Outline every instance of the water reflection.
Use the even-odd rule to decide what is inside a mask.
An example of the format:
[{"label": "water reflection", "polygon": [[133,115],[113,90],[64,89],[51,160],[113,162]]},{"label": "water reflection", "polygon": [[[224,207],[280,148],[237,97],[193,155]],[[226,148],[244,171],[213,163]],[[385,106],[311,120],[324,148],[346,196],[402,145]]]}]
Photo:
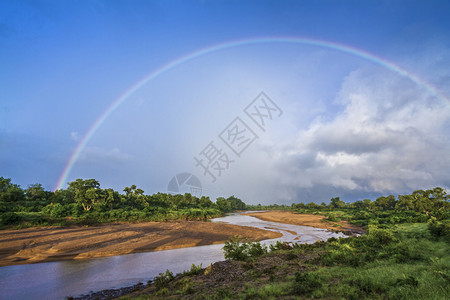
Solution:
[{"label": "water reflection", "polygon": [[[73,296],[87,293],[93,291],[129,286],[141,282],[146,282],[168,269],[175,273],[179,273],[190,268],[192,264],[207,266],[211,263],[219,261],[224,259],[222,251],[223,244],[154,252],[140,253],[93,259],[67,261],[0,267],[0,299],[63,299],[68,296]],[[212,221],[260,228],[284,233],[282,238],[265,241],[266,244],[272,243],[278,240],[292,242],[312,243],[318,240],[325,240],[331,237],[338,237],[343,235],[322,229],[263,221],[256,218],[237,214],[233,214],[222,218],[217,218]]]},{"label": "water reflection", "polygon": [[266,245],[272,243],[275,241],[304,243],[313,243],[319,240],[326,240],[332,237],[345,237],[345,234],[332,232],[324,229],[295,225],[278,223],[273,222],[263,221],[251,216],[237,214],[233,214],[222,218],[217,218],[212,221],[217,222],[223,222],[243,226],[247,226],[280,232],[284,235],[281,238],[265,241]]}]

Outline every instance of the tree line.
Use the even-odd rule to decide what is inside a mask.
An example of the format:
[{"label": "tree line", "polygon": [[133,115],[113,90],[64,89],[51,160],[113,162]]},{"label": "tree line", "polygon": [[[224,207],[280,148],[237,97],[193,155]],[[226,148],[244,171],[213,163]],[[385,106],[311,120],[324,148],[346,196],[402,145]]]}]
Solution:
[{"label": "tree line", "polygon": [[205,220],[209,218],[220,216],[224,213],[236,210],[246,209],[245,203],[234,195],[227,198],[221,197],[214,202],[207,196],[196,197],[189,193],[172,195],[168,193],[158,193],[151,195],[145,195],[143,190],[134,185],[123,189],[123,194],[110,188],[102,189],[99,182],[94,179],[77,179],[69,183],[67,188],[54,191],[46,191],[41,184],[33,184],[24,189],[13,183],[10,178],[0,177],[0,225],[11,225],[25,223],[32,225],[48,225],[58,224],[65,225],[68,221],[73,220],[83,223],[95,223],[99,222],[141,220],[156,221],[164,221],[181,219],[192,220]]},{"label": "tree line", "polygon": [[450,197],[442,187],[436,187],[435,188],[426,190],[417,190],[410,194],[394,196],[395,195],[384,196],[378,197],[374,202],[369,199],[359,200],[352,203],[347,203],[343,201],[338,197],[332,198],[328,205],[324,203],[319,205],[311,202],[307,204],[301,203],[291,205],[295,208],[301,208],[320,209],[324,208],[339,209],[344,209],[346,208],[355,209],[376,210],[381,211],[386,210],[409,211],[414,211],[429,214],[430,212],[443,211],[449,208],[449,203]]},{"label": "tree line", "polygon": [[396,197],[394,195],[380,196],[373,201],[369,199],[360,200],[350,203],[343,202],[339,197],[332,198],[329,204],[322,203],[318,204],[311,202],[306,204],[304,203],[292,204],[290,209],[298,212],[307,213],[315,213],[319,212],[327,217],[326,221],[335,222],[346,220],[356,225],[363,226],[373,225],[382,226],[389,226],[394,224],[419,222],[418,223],[428,222],[430,219],[441,220],[447,220],[450,216],[450,195],[447,194],[446,190],[440,187],[436,187],[432,189],[422,190],[416,190],[410,194],[400,195]]},{"label": "tree line", "polygon": [[431,189],[414,191],[410,194],[382,196],[373,201],[368,199],[347,203],[337,197],[332,198],[329,203],[295,203],[290,206],[274,204],[270,205],[248,205],[235,196],[217,198],[214,203],[208,196],[195,197],[189,193],[172,195],[168,193],[158,193],[150,195],[146,195],[143,190],[134,185],[123,188],[123,194],[110,188],[102,189],[99,182],[94,179],[77,179],[69,183],[67,188],[54,191],[46,191],[41,184],[33,184],[24,189],[13,183],[10,178],[0,177],[0,225],[15,225],[19,224],[38,225],[65,225],[74,223],[87,224],[118,221],[163,221],[184,219],[189,220],[206,220],[210,218],[221,216],[225,213],[240,210],[259,210],[278,209],[293,210],[298,212],[321,213],[326,215],[330,221],[338,221],[344,219],[363,226],[370,224],[391,224],[409,222],[423,222],[434,216],[439,221],[449,217],[450,198],[445,189],[438,187]]}]

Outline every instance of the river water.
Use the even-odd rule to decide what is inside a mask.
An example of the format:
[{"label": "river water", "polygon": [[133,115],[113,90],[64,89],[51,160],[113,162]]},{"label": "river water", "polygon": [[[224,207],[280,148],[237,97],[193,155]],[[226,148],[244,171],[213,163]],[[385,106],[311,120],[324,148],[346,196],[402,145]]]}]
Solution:
[{"label": "river water", "polygon": [[[152,252],[131,254],[101,258],[21,265],[0,267],[0,299],[63,299],[69,296],[76,296],[94,291],[117,288],[134,285],[139,282],[145,283],[167,269],[171,270],[174,274],[189,270],[192,264],[207,266],[211,263],[224,260],[222,249],[223,244]],[[313,243],[319,240],[326,240],[331,237],[344,237],[342,233],[334,233],[324,229],[262,221],[253,217],[237,214],[232,214],[225,217],[213,219],[212,222],[223,222],[237,225],[254,227],[283,233],[282,238],[264,241],[265,245],[279,241],[306,243]]]}]

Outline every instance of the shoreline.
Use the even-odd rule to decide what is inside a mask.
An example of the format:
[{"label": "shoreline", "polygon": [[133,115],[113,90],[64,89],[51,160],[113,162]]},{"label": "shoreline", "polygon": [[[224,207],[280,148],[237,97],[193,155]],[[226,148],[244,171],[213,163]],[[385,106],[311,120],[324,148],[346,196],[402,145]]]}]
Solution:
[{"label": "shoreline", "polygon": [[211,222],[195,221],[172,221],[168,222],[156,222],[103,224],[98,226],[82,227],[75,226],[67,227],[43,227],[14,230],[0,230],[0,267],[35,263],[94,258],[121,255],[133,253],[152,252],[173,249],[225,243],[231,237],[239,235],[252,241],[257,241],[282,237],[281,233],[249,227]]},{"label": "shoreline", "polygon": [[[221,223],[197,221],[171,221],[167,222],[117,223],[85,227],[76,226],[66,227],[38,227],[22,229],[0,230],[0,267],[7,266],[35,263],[94,258],[146,252],[150,252],[215,244],[225,243],[231,237],[238,235],[251,241],[258,241],[282,237],[281,233],[249,227]],[[364,229],[351,224],[345,221],[335,222],[323,222],[324,215],[298,214],[288,211],[266,211],[260,212],[242,213],[266,221],[320,228],[352,234],[359,233],[364,233]]]},{"label": "shoreline", "polygon": [[[239,211],[244,215],[253,216],[264,221],[268,221],[288,224],[312,227],[326,229],[334,231],[349,232],[353,234],[358,233],[364,233],[364,229],[360,227],[350,224],[346,221],[334,222],[327,222],[321,221],[325,218],[323,215],[303,214],[298,214],[288,211],[269,211],[245,213],[245,211]],[[137,283],[137,284],[116,289],[107,289],[77,296],[72,298],[75,300],[87,300],[119,298],[119,297],[126,296],[143,289],[150,285],[151,281],[146,284],[144,283]],[[338,229],[332,225],[337,224],[342,227]],[[227,223],[219,223],[223,225]],[[180,274],[176,274],[177,277]]]},{"label": "shoreline", "polygon": [[244,215],[252,216],[264,221],[283,223],[287,224],[311,227],[326,229],[331,231],[347,233],[354,234],[360,234],[365,232],[364,228],[351,224],[346,221],[332,222],[327,222],[323,221],[326,217],[322,215],[306,214],[298,214],[291,211],[281,211],[273,210],[275,211],[254,212],[248,213],[244,213]]}]

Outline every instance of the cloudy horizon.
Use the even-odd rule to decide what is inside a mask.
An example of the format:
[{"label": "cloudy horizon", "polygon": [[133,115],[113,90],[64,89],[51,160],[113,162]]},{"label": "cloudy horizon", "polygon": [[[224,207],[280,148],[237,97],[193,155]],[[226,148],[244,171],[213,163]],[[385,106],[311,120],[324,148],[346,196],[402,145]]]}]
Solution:
[{"label": "cloudy horizon", "polygon": [[[288,204],[302,202],[326,202],[337,195],[346,202],[392,194],[396,195],[439,186],[450,190],[450,24],[445,15],[444,0],[427,3],[416,1],[406,7],[403,1],[356,3],[352,1],[324,1],[298,3],[290,1],[232,2],[187,1],[164,3],[157,1],[113,2],[89,1],[55,4],[48,1],[5,1],[0,4],[0,57],[2,89],[0,108],[0,175],[22,186],[40,182],[48,191],[56,186],[77,147],[92,127],[114,102],[143,79],[170,63],[203,49],[228,42],[267,38],[266,42],[237,44],[227,48],[219,48],[188,59],[159,74],[131,93],[95,130],[65,178],[65,183],[80,178],[96,178],[104,189],[110,187],[121,192],[125,186],[136,185],[148,194],[167,191],[167,185],[175,175],[185,172],[195,174],[202,184],[203,194],[212,198],[235,195],[248,204]],[[198,162],[207,163],[205,153],[212,150],[214,144],[220,152],[206,173]],[[255,105],[266,115],[250,114]],[[268,97],[262,102],[257,97],[262,91]],[[279,37],[288,37],[299,42],[290,42]],[[322,43],[304,43],[305,38]],[[403,75],[395,67],[407,71]]]}]

